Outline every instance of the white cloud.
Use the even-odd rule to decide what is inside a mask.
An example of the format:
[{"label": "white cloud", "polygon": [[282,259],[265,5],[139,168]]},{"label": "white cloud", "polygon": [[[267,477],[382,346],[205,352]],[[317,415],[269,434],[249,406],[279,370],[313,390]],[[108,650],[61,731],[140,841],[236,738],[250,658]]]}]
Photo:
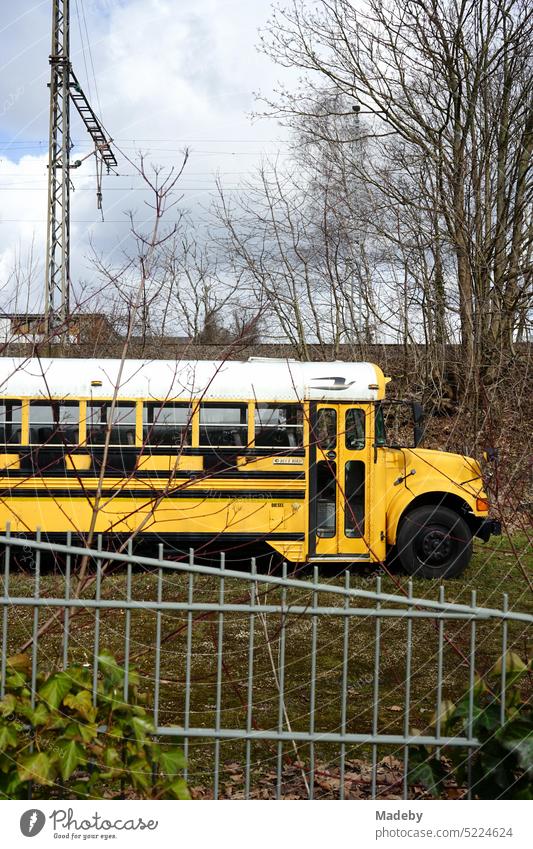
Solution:
[{"label": "white cloud", "polygon": [[[262,153],[277,150],[278,143],[263,140],[284,137],[275,123],[251,123],[247,114],[253,107],[253,90],[270,90],[279,71],[255,50],[258,29],[269,16],[268,0],[141,0],[71,0],[71,52],[76,72],[95,108],[99,105],[91,73],[91,56],[81,48],[77,10],[83,8],[90,38],[104,123],[119,145],[131,157],[138,148],[148,152],[151,159],[168,167],[181,161],[181,150],[188,141],[192,154],[182,185],[186,204],[193,205],[207,200],[217,170],[228,187],[235,188],[243,173],[250,173]],[[19,245],[29,245],[34,237],[36,252],[45,257],[46,157],[50,26],[50,3],[22,0],[3,17],[0,34],[4,70],[0,76],[0,113],[4,109],[0,163],[2,202],[0,210],[0,277],[4,282]],[[123,176],[107,178],[104,184],[105,225],[101,223],[95,203],[92,157],[71,175],[76,190],[72,194],[72,279],[89,276],[86,260],[91,238],[96,248],[115,258],[128,242],[124,211],[134,208],[145,218],[147,193],[138,190],[140,184],[128,162],[120,161],[119,170]],[[90,150],[81,124],[73,109],[72,129],[74,159]]]}]

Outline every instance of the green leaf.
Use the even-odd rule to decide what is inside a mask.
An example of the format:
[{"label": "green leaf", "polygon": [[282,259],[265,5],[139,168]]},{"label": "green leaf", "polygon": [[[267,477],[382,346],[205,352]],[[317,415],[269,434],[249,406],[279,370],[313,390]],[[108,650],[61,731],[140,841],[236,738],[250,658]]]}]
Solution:
[{"label": "green leaf", "polygon": [[77,741],[71,740],[59,741],[57,745],[58,749],[58,758],[59,768],[61,776],[64,781],[68,780],[76,768],[81,764],[85,764],[87,759],[85,749]]},{"label": "green leaf", "polygon": [[183,751],[178,748],[161,749],[159,757],[159,764],[162,773],[167,776],[173,776],[179,773],[185,767],[186,763],[185,757]]},{"label": "green leaf", "polygon": [[114,724],[113,727],[109,728],[106,735],[115,739],[123,739],[124,733],[122,729],[118,725]]},{"label": "green leaf", "polygon": [[92,675],[89,668],[78,665],[74,665],[68,668],[68,673],[74,684],[84,689],[90,689],[92,682]]},{"label": "green leaf", "polygon": [[62,703],[76,712],[89,722],[94,722],[98,710],[93,706],[91,693],[87,690],[83,690],[76,694],[70,694],[65,697]]},{"label": "green leaf", "polygon": [[43,752],[33,753],[23,757],[18,767],[18,774],[21,781],[32,781],[42,785],[49,785],[53,784],[53,771],[51,759],[47,754]]},{"label": "green leaf", "polygon": [[76,739],[81,742],[89,743],[95,739],[98,735],[98,727],[97,723],[76,722],[71,721],[66,727],[62,735],[64,739],[72,740]]},{"label": "green leaf", "polygon": [[131,721],[131,725],[137,742],[140,745],[144,745],[150,735],[154,730],[153,724],[148,720],[138,716],[134,716]]},{"label": "green leaf", "polygon": [[22,690],[22,691],[26,690],[26,691],[29,696],[29,690],[27,690],[27,685],[26,677],[18,671],[16,671],[6,676],[6,688],[9,690],[16,690],[14,691]]},{"label": "green leaf", "polygon": [[138,758],[133,760],[128,764],[127,769],[134,785],[139,788],[147,791],[150,790],[152,773],[151,768],[147,761],[144,759]]},{"label": "green leaf", "polygon": [[98,663],[104,677],[104,682],[107,687],[116,686],[123,683],[125,674],[124,669],[118,665],[114,657],[110,653],[103,651],[98,657]]},{"label": "green leaf", "polygon": [[79,732],[84,742],[88,743],[96,739],[98,735],[98,724],[95,722],[89,722],[87,723],[80,723],[78,727],[79,728]]},{"label": "green leaf", "polygon": [[103,753],[103,761],[105,766],[118,769],[122,768],[122,761],[119,753],[116,748],[107,746]]},{"label": "green leaf", "polygon": [[74,682],[68,673],[64,672],[60,672],[53,675],[39,688],[39,694],[43,701],[47,703],[50,708],[57,709],[66,695],[71,691]]},{"label": "green leaf", "polygon": [[3,774],[0,778],[0,792],[5,799],[10,799],[27,798],[26,794],[21,794],[21,789],[24,789],[17,772],[14,770],[2,770]]},{"label": "green leaf", "polygon": [[0,716],[5,717],[10,715],[14,713],[17,704],[15,696],[11,693],[7,693],[0,703]]},{"label": "green leaf", "polygon": [[12,725],[2,725],[0,728],[0,752],[2,752],[8,747],[16,747],[19,740],[17,733],[15,729]]},{"label": "green leaf", "polygon": [[425,747],[419,746],[412,749],[408,779],[410,785],[417,784],[421,784],[434,796],[439,795],[442,789],[441,782],[444,776],[444,769],[442,763],[430,754]]},{"label": "green leaf", "polygon": [[169,787],[169,789],[175,798],[181,800],[190,800],[190,794],[186,783],[184,779],[176,779]]},{"label": "green leaf", "polygon": [[479,729],[483,728],[489,731],[495,731],[500,725],[500,704],[494,702],[484,708],[475,719],[475,733]]},{"label": "green leaf", "polygon": [[33,726],[45,725],[49,719],[51,715],[44,703],[39,702],[35,708],[30,708],[23,713],[29,720]]},{"label": "green leaf", "polygon": [[496,735],[499,740],[506,750],[516,754],[520,767],[526,771],[530,777],[533,777],[533,723],[531,717],[525,716],[516,719],[504,725]]},{"label": "green leaf", "polygon": [[[505,656],[505,668],[507,673],[520,673],[527,671],[527,667],[518,654],[508,650]],[[495,674],[501,674],[503,665],[503,657],[500,657],[494,669]]]},{"label": "green leaf", "polygon": [[472,721],[474,733],[476,733],[477,724],[481,719],[481,724],[483,727],[483,715],[487,709],[487,705],[480,705],[478,702],[474,701],[472,705],[472,709],[470,709],[470,700],[468,696],[464,696],[457,705],[455,710],[450,719],[452,720],[459,719],[462,721],[463,727],[466,727],[471,715]]}]

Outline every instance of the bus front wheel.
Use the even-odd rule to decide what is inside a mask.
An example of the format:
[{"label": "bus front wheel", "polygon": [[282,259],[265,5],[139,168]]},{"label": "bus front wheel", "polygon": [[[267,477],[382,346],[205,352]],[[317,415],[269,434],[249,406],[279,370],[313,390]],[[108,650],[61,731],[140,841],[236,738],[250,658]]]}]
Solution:
[{"label": "bus front wheel", "polygon": [[397,538],[397,552],[401,565],[408,574],[420,577],[438,579],[456,577],[464,571],[472,556],[472,534],[465,520],[455,511],[443,506],[429,505],[416,508],[406,515],[402,520]]}]

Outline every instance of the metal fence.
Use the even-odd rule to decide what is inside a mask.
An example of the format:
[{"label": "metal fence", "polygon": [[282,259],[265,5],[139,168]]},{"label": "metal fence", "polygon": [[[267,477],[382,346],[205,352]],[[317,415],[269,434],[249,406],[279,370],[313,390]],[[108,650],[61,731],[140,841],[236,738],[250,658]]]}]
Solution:
[{"label": "metal fence", "polygon": [[[105,551],[99,538],[96,550],[35,540],[5,535],[0,537],[3,556],[1,696],[6,683],[6,656],[22,648],[31,653],[32,692],[39,672],[79,662],[91,667],[94,699],[98,682],[98,656],[105,647],[126,667],[139,669],[142,688],[149,690],[157,736],[181,738],[187,759],[186,779],[199,796],[249,798],[291,797],[297,780],[308,796],[381,798],[385,793],[407,798],[410,794],[410,757],[413,746],[460,747],[471,753],[480,745],[472,732],[476,675],[485,673],[533,624],[533,616],[509,610],[506,594],[501,609],[479,607],[473,591],[469,604],[447,603],[443,586],[435,599],[415,597],[411,581],[405,594],[383,592],[381,576],[331,575],[314,571],[311,580],[287,573],[261,574],[253,559],[246,570],[226,568],[223,554],[217,567],[195,562],[194,551],[184,561],[164,559],[161,545],[155,558]],[[448,737],[441,732],[444,701],[465,693],[470,694],[465,735]],[[476,796],[470,778],[463,789],[466,797]],[[501,666],[501,694],[506,693],[506,668]],[[391,764],[402,766],[395,780]],[[80,566],[86,575],[79,586]]]}]

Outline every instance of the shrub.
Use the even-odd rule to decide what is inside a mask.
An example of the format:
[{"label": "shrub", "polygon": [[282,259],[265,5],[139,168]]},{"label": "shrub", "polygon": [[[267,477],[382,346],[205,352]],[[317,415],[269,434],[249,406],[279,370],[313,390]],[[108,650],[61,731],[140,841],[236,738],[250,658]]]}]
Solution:
[{"label": "shrub", "polygon": [[[533,711],[531,705],[521,694],[532,669],[532,662],[526,665],[516,654],[510,652],[491,670],[494,681],[491,686],[478,679],[473,692],[472,733],[480,742],[480,747],[469,755],[473,796],[483,799],[533,799]],[[441,794],[445,788],[445,780],[454,779],[461,787],[467,783],[469,753],[465,747],[447,747],[445,759],[439,759],[424,745],[413,750],[409,780],[409,784],[423,784],[433,796]],[[467,735],[471,695],[467,692],[456,704],[446,702],[441,713],[441,732],[448,737]],[[507,678],[504,710],[505,722],[501,724],[502,693],[498,691],[503,662],[506,666]]]},{"label": "shrub", "polygon": [[8,658],[5,694],[0,704],[0,794],[10,799],[25,798],[32,781],[33,795],[83,798],[115,798],[131,794],[136,798],[190,798],[181,773],[185,764],[182,750],[173,742],[162,744],[153,740],[154,726],[143,705],[148,697],[138,690],[138,676],[134,669],[129,671],[127,700],[124,699],[125,672],[110,654],[103,652],[99,658],[99,671],[95,704],[92,695],[92,672],[86,667],[78,665],[36,679],[34,706],[31,702],[30,659],[26,654]]}]

